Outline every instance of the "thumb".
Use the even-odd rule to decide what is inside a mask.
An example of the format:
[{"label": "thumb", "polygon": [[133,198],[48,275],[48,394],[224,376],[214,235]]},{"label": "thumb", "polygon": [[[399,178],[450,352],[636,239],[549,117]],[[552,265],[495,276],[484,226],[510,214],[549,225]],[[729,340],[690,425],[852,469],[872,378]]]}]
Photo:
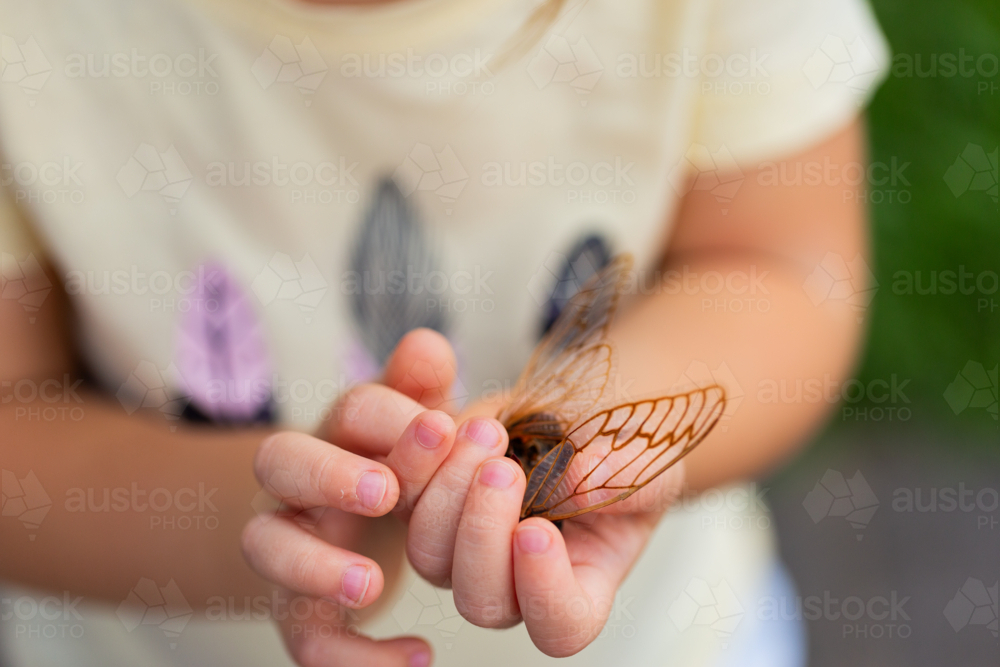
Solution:
[{"label": "thumb", "polygon": [[452,390],[457,377],[457,363],[451,344],[442,334],[428,328],[420,328],[407,333],[400,341],[386,363],[383,375],[384,384],[418,402],[426,408],[440,410],[454,416],[461,407],[455,399]]}]

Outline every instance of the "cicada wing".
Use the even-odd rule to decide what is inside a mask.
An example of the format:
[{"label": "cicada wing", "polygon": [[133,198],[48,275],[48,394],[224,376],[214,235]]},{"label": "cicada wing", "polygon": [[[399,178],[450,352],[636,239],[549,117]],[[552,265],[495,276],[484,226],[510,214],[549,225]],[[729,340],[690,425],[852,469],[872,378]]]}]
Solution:
[{"label": "cicada wing", "polygon": [[529,473],[522,505],[522,518],[535,515],[533,511],[537,498],[550,496],[556,485],[563,479],[563,474],[568,468],[575,453],[574,447],[566,438],[549,452]]},{"label": "cicada wing", "polygon": [[567,352],[575,352],[588,348],[604,339],[612,321],[618,301],[633,262],[631,255],[625,254],[619,256],[587,281],[568,303],[546,336],[542,339],[526,369],[527,374],[540,374],[546,372],[546,367]]},{"label": "cicada wing", "polygon": [[569,302],[546,336],[542,339],[519,378],[514,399],[497,417],[502,423],[509,425],[524,417],[541,412],[556,414],[566,428],[599,402],[612,370],[611,346],[603,341],[614,315],[623,285],[632,264],[631,255],[621,255],[592,277]]},{"label": "cicada wing", "polygon": [[682,394],[624,404],[598,412],[572,430],[561,444],[550,452],[546,469],[540,464],[530,473],[528,484],[534,495],[526,495],[521,517],[541,516],[554,521],[579,515],[627,498],[684,457],[706,437],[721,417],[725,406],[725,392],[720,386],[713,385]]},{"label": "cicada wing", "polygon": [[611,346],[605,342],[593,346],[575,355],[563,355],[552,370],[552,374],[533,378],[531,382],[521,384],[513,402],[500,413],[498,419],[508,426],[529,415],[545,414],[554,416],[565,431],[597,403],[603,395],[613,370],[613,355]]}]

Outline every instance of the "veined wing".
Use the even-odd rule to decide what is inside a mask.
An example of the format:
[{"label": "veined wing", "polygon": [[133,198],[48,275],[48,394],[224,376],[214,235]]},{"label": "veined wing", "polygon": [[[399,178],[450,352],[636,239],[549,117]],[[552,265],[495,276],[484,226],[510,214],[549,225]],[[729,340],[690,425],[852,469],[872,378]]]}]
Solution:
[{"label": "veined wing", "polygon": [[569,302],[549,332],[540,342],[519,379],[514,399],[497,418],[508,426],[527,416],[542,412],[555,415],[566,429],[600,401],[612,370],[612,353],[610,345],[604,341],[617,307],[619,295],[632,264],[631,255],[621,255],[592,277]]},{"label": "veined wing", "polygon": [[598,412],[574,429],[536,465],[529,475],[521,517],[541,516],[554,521],[579,515],[627,498],[689,453],[706,437],[721,417],[725,404],[725,393],[721,386],[713,385],[682,394],[624,404]]}]

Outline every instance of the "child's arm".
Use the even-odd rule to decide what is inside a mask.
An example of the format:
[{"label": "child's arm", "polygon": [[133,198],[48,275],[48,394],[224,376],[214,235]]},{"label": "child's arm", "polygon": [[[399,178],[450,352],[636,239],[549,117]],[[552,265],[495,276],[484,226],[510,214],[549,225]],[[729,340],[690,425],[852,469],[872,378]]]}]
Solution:
[{"label": "child's arm", "polygon": [[[651,295],[626,309],[612,335],[617,344],[621,376],[634,381],[628,392],[637,395],[665,390],[696,361],[715,371],[724,363],[739,385],[726,388],[731,400],[742,399],[726,422],[686,459],[688,484],[697,490],[761,475],[796,451],[839,401],[841,387],[849,377],[862,337],[862,314],[842,300],[828,299],[814,306],[805,287],[807,279],[829,252],[850,262],[859,256],[869,262],[863,187],[844,183],[845,164],[865,165],[862,124],[857,121],[827,140],[767,171],[792,175],[805,164],[835,166],[819,185],[766,185],[757,181],[763,170],[746,170],[743,184],[731,203],[721,205],[707,192],[693,192],[683,202],[663,269],[698,275],[687,282],[698,288]],[[792,387],[810,380],[823,383],[823,400],[772,400],[769,380]],[[732,285],[713,295],[701,287],[701,277],[714,271]],[[755,273],[760,283],[756,286],[739,274]],[[704,283],[714,291],[714,278]]]},{"label": "child's arm", "polygon": [[[0,298],[0,463],[7,495],[8,474],[21,481],[32,472],[52,505],[29,541],[29,530],[12,515],[0,519],[0,578],[46,590],[62,590],[118,605],[144,577],[163,585],[173,579],[192,608],[220,607],[256,595],[274,616],[286,615],[294,594],[281,590],[273,608],[272,586],[256,575],[241,556],[241,533],[256,515],[253,503],[262,485],[254,476],[254,455],[271,431],[263,428],[201,428],[180,422],[169,423],[161,417],[129,416],[114,398],[77,384],[66,331],[69,309],[56,277],[48,276],[55,288],[31,323],[17,300]],[[395,503],[398,491],[394,476],[382,465],[318,441],[337,474],[328,480],[346,488],[322,504],[332,509],[354,498],[357,476],[370,469],[383,472],[386,485],[381,503],[374,511],[326,509],[322,525],[333,528],[321,536],[351,551],[324,544],[313,551],[325,557],[324,577],[332,577],[322,592],[330,599],[340,599],[342,578],[336,575],[354,562],[369,565],[372,575],[363,599],[354,608],[370,605],[398,574],[401,552],[397,530],[381,530],[392,525],[358,515],[384,515]],[[327,615],[312,619],[293,618],[300,627],[322,624],[323,649],[371,664],[404,664],[425,646],[420,640],[402,639],[376,643],[342,627],[355,616],[325,609]],[[150,510],[150,492],[157,488],[171,492],[171,507],[164,512]],[[295,526],[271,517],[265,525],[295,533]],[[267,535],[248,531],[248,540]],[[163,492],[152,501],[166,503]],[[289,641],[291,651],[302,649]]]}]

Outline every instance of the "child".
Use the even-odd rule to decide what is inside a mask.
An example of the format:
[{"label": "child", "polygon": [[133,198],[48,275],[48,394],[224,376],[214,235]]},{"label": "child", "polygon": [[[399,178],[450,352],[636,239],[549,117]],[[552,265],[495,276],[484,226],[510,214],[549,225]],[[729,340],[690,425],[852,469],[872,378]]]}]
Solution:
[{"label": "child", "polygon": [[[2,624],[2,664],[281,664],[284,644],[298,665],[536,664],[570,654],[569,664],[801,665],[804,659],[801,623],[760,614],[767,602],[795,596],[776,555],[762,490],[750,481],[781,463],[821,424],[828,404],[765,395],[769,380],[824,378],[835,386],[849,376],[862,331],[858,303],[839,288],[864,289],[865,225],[857,168],[863,160],[859,109],[884,71],[887,47],[861,1],[844,2],[413,0],[361,3],[256,0],[43,2],[2,6],[3,82],[0,86],[0,236],[4,281],[0,310],[4,497],[3,557],[4,599],[61,600],[64,622],[32,615]],[[715,382],[727,390],[726,410],[714,433],[687,458],[629,500],[555,526],[540,517],[517,522],[525,478],[505,453],[507,435],[495,418],[537,341],[581,283],[613,255],[628,252],[637,264],[610,336],[617,349],[616,394],[624,402]]]}]

